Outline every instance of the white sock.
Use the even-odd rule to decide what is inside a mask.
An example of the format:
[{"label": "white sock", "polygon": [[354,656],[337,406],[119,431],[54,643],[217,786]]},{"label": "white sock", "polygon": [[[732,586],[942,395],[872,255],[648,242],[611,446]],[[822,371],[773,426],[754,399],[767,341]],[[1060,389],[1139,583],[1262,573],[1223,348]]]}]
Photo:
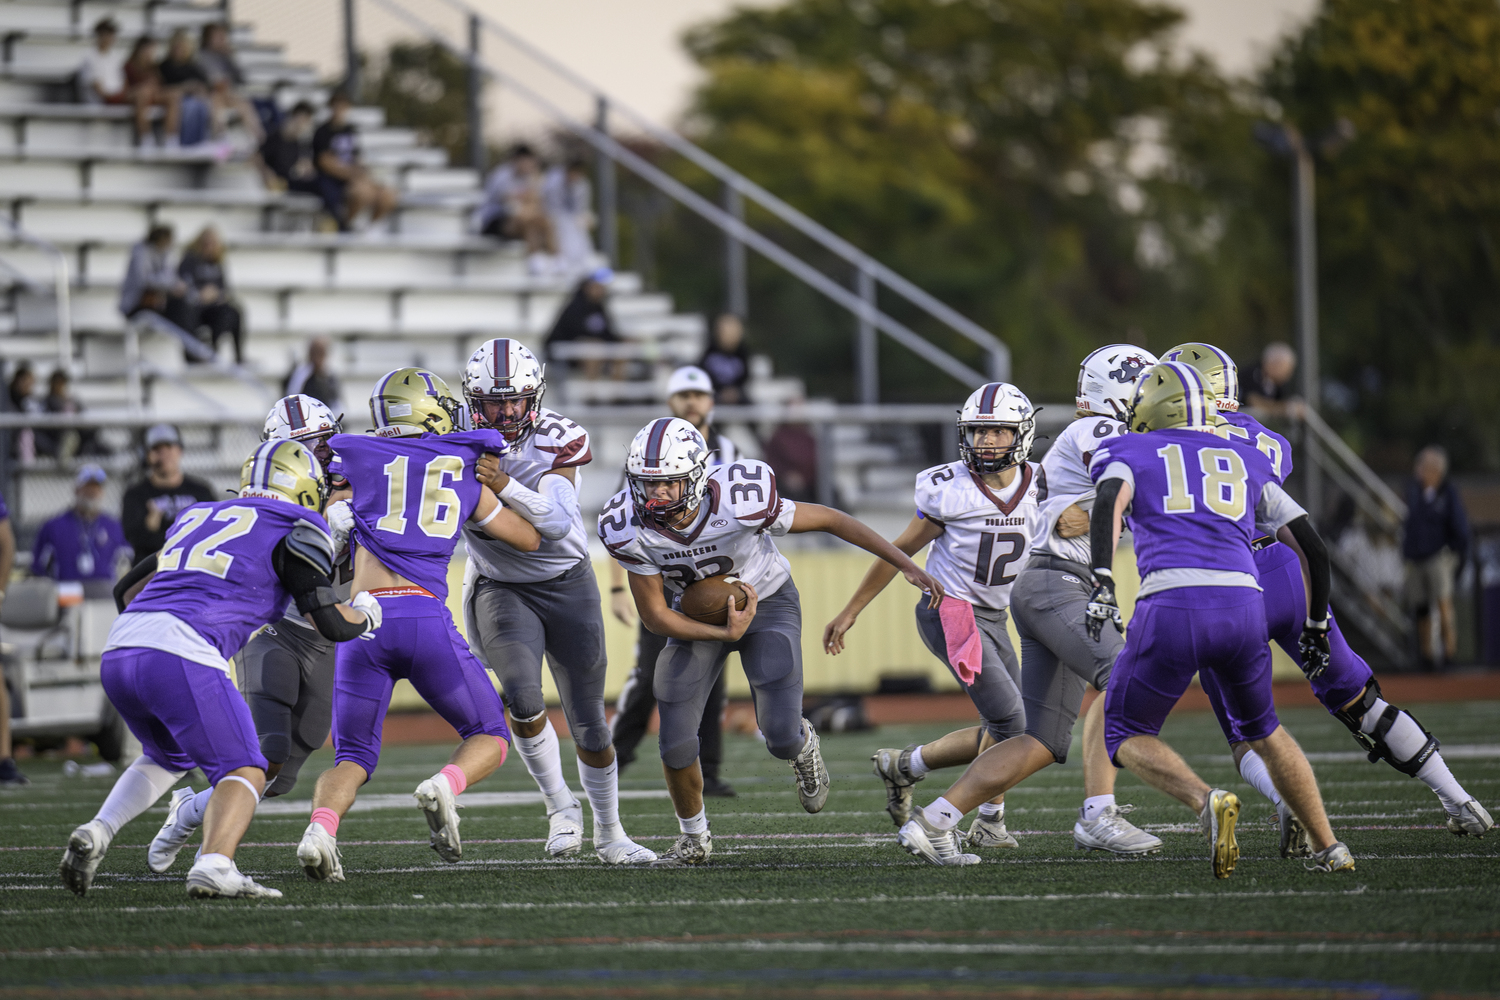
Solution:
[{"label": "white sock", "polygon": [[1262,759],[1256,751],[1249,749],[1239,761],[1239,772],[1243,780],[1259,791],[1274,804],[1279,806],[1282,800]]},{"label": "white sock", "polygon": [[1098,818],[1102,811],[1116,804],[1115,794],[1102,795],[1086,797],[1082,811],[1082,822],[1090,822]]},{"label": "white sock", "polygon": [[962,818],[962,812],[958,811],[955,806],[944,797],[940,797],[924,808],[924,814],[928,823],[940,830],[945,831],[955,828]]},{"label": "white sock", "polygon": [[691,835],[707,833],[708,825],[705,808],[696,815],[688,818],[678,817],[679,826],[682,833]]},{"label": "white sock", "polygon": [[111,840],[124,825],[150,808],[182,777],[183,772],[171,772],[159,766],[143,755],[121,774],[95,818],[103,826]]},{"label": "white sock", "polygon": [[922,757],[922,746],[915,747],[909,760],[909,768],[913,777],[920,778],[930,772],[931,768],[927,766]]},{"label": "white sock", "polygon": [[977,810],[979,818],[984,820],[993,822],[998,821],[1003,821],[1004,813],[1004,803],[999,803],[987,802],[980,805]]},{"label": "white sock", "polygon": [[1439,798],[1446,812],[1455,813],[1472,798],[1452,774],[1439,752],[1435,752],[1414,776],[1425,783]]},{"label": "white sock", "polygon": [[193,798],[183,805],[178,815],[180,822],[191,828],[196,828],[202,825],[206,809],[213,792],[213,785],[195,794]]},{"label": "white sock", "polygon": [[613,761],[605,768],[596,768],[586,764],[580,757],[577,762],[580,781],[590,805],[593,816],[594,845],[600,846],[624,839],[625,834],[619,819],[617,780],[617,763]]},{"label": "white sock", "polygon": [[234,866],[233,860],[225,855],[216,853],[200,853],[194,862],[194,867],[201,865],[209,867],[221,872],[232,870]]},{"label": "white sock", "polygon": [[567,786],[563,775],[558,736],[549,719],[540,733],[532,737],[516,736],[515,743],[528,771],[544,796],[549,813],[578,805],[577,801]]}]

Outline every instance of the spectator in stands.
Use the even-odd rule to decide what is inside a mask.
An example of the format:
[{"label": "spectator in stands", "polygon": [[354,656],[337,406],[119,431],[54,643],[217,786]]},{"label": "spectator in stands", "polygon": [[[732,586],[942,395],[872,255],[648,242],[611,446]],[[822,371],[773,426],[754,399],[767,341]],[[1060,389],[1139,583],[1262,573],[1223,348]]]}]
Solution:
[{"label": "spectator in stands", "polygon": [[246,79],[234,56],[229,29],[225,23],[215,22],[202,26],[197,61],[207,79],[214,116],[214,135],[222,134],[224,127],[224,121],[230,111],[237,113],[243,126],[257,145],[264,139],[260,119],[250,101],[242,94]]},{"label": "spectator in stands", "polygon": [[80,100],[90,104],[123,105],[129,102],[130,95],[125,78],[125,55],[114,47],[118,37],[118,26],[112,18],[104,17],[96,23],[93,30],[94,46],[84,57],[77,71],[77,84]]},{"label": "spectator in stands", "polygon": [[[42,406],[34,395],[36,379],[29,363],[23,360],[17,366],[8,385],[10,409],[18,413],[42,413]],[[13,447],[14,455],[25,465],[35,460],[37,453],[36,431],[32,428],[24,427],[15,435]]]},{"label": "spectator in stands", "polygon": [[180,92],[164,87],[157,62],[155,42],[150,36],[141,36],[134,44],[124,67],[126,86],[135,109],[135,144],[140,145],[153,136],[150,119],[151,108],[162,107],[164,114],[159,144],[170,147],[178,146],[181,117],[181,97]]},{"label": "spectator in stands", "polygon": [[81,467],[75,478],[75,504],[70,508],[42,525],[33,544],[32,576],[48,576],[61,581],[100,581],[111,586],[119,574],[121,561],[127,567],[132,564],[132,549],[126,541],[121,523],[102,511],[106,473],[99,465],[88,464]]},{"label": "spectator in stands", "polygon": [[132,247],[119,300],[119,309],[128,318],[144,311],[157,313],[190,332],[194,326],[193,310],[186,298],[187,288],[174,267],[172,257],[174,230],[170,225],[155,225],[148,232],[146,239]]},{"label": "spectator in stands", "polygon": [[541,164],[534,152],[527,144],[516,144],[508,158],[491,172],[485,182],[484,200],[476,210],[474,224],[478,233],[505,240],[524,240],[529,254],[550,254],[553,249],[553,238],[542,198]]},{"label": "spectator in stands", "polygon": [[287,378],[284,387],[284,395],[305,394],[319,400],[336,412],[341,408],[341,385],[338,377],[328,366],[328,357],[331,345],[327,338],[318,337],[311,342],[308,349],[308,359],[294,368]]},{"label": "spectator in stands", "polygon": [[[267,187],[277,190],[286,190],[322,196],[324,192],[314,160],[312,148],[315,112],[311,104],[300,100],[285,116],[279,128],[273,130],[266,138],[259,151],[259,162]],[[325,209],[336,218],[341,205],[330,204],[325,201]]]},{"label": "spectator in stands", "polygon": [[159,550],[165,542],[167,530],[181,510],[200,502],[207,502],[217,499],[208,483],[185,475],[182,470],[183,449],[177,427],[163,422],[148,429],[145,439],[147,468],[145,478],[128,487],[122,500],[122,519],[125,537],[132,547],[135,561]]},{"label": "spectator in stands", "polygon": [[394,210],[398,196],[393,189],[376,181],[361,163],[357,127],[348,119],[352,101],[344,91],[337,91],[329,98],[330,118],[315,131],[313,138],[314,163],[319,173],[325,204],[339,206],[334,213],[343,231],[357,228],[360,215],[368,208],[372,224]]},{"label": "spectator in stands", "polygon": [[[90,428],[61,430],[39,429],[35,431],[36,450],[39,455],[68,458],[78,454],[100,454],[94,429]],[[49,414],[66,415],[76,415],[82,412],[82,405],[70,392],[71,379],[66,369],[59,367],[53,371],[49,379],[48,393],[41,402],[41,410]]]},{"label": "spectator in stands", "polygon": [[[601,345],[619,343],[623,340],[615,330],[605,306],[609,286],[613,280],[613,272],[607,268],[599,268],[581,281],[569,301],[560,312],[545,342],[549,360],[557,360],[556,345],[566,343]],[[580,367],[585,378],[596,379],[601,375],[605,358],[588,356]],[[611,366],[613,379],[623,378],[623,362],[617,360]]]},{"label": "spectator in stands", "polygon": [[558,273],[571,278],[592,268],[594,249],[590,233],[596,222],[592,209],[592,192],[584,161],[574,157],[565,166],[554,166],[546,172],[542,183],[543,202],[553,235],[556,258],[555,267]]},{"label": "spectator in stands", "polygon": [[1246,405],[1276,416],[1301,417],[1301,400],[1294,396],[1293,378],[1297,367],[1297,355],[1290,345],[1277,341],[1267,345],[1263,350],[1260,361],[1241,381],[1242,402]]},{"label": "spectator in stands", "polygon": [[[20,787],[30,784],[29,779],[19,771],[13,758],[10,720],[11,716],[9,698],[4,676],[4,662],[0,659],[0,787]],[[12,573],[16,548],[14,535],[5,500],[0,496],[0,602],[1,604]]]},{"label": "spectator in stands", "polygon": [[212,117],[208,77],[195,57],[195,48],[191,37],[186,29],[179,28],[170,35],[167,55],[158,66],[161,82],[166,91],[177,95],[181,105],[181,123],[176,135],[181,146],[197,145],[210,138]]},{"label": "spectator in stands", "polygon": [[204,340],[216,351],[221,337],[232,337],[236,364],[243,364],[242,316],[240,309],[229,299],[224,261],[224,245],[214,226],[206,226],[198,235],[182,256],[177,272],[185,287],[185,299],[196,312],[195,324],[191,331]]},{"label": "spectator in stands", "polygon": [[[806,422],[794,420],[778,426],[764,447],[764,459],[773,469],[780,495],[796,502],[817,502],[818,484],[818,447],[816,439]],[[793,403],[793,410],[797,409],[798,400]]]},{"label": "spectator in stands", "polygon": [[[1456,654],[1456,631],[1453,602],[1454,584],[1468,555],[1470,532],[1467,514],[1456,486],[1448,478],[1448,454],[1441,446],[1431,445],[1419,451],[1405,496],[1408,512],[1404,530],[1403,555],[1406,562],[1407,601],[1415,616],[1420,660],[1429,670],[1437,660],[1452,662]],[[1436,604],[1441,655],[1434,655],[1431,615]]]},{"label": "spectator in stands", "polygon": [[749,376],[749,353],[744,341],[744,327],[740,316],[725,311],[717,316],[713,326],[710,344],[698,365],[708,372],[713,381],[718,403],[726,405],[745,405],[750,402],[746,389]]}]

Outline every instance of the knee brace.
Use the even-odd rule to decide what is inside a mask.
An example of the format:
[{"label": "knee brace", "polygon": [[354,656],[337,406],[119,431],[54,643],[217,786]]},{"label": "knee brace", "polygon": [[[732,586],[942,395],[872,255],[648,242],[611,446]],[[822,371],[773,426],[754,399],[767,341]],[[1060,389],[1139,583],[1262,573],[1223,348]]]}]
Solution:
[{"label": "knee brace", "polygon": [[1414,777],[1439,748],[1439,741],[1408,712],[1383,701],[1378,681],[1372,678],[1352,710],[1334,712],[1335,717],[1347,726],[1372,763],[1383,759],[1400,772]]}]

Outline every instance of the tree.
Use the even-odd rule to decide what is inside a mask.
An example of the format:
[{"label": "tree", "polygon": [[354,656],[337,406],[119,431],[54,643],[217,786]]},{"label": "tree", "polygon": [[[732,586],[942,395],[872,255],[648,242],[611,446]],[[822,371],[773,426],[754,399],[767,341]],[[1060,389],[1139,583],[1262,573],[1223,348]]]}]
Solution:
[{"label": "tree", "polygon": [[467,65],[438,43],[395,43],[388,50],[378,78],[368,88],[371,99],[385,110],[387,125],[415,129],[426,143],[445,148],[452,163],[464,163],[468,161]]}]

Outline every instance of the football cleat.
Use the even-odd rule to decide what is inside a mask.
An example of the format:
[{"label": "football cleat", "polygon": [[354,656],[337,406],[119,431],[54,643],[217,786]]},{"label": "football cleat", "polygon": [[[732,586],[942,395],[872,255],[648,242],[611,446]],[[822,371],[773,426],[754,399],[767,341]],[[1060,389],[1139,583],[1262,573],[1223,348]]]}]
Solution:
[{"label": "football cleat", "polygon": [[1276,818],[1280,841],[1280,853],[1283,858],[1307,858],[1313,855],[1307,831],[1288,804],[1284,800],[1276,805],[1277,814]]},{"label": "football cleat", "polygon": [[1212,853],[1212,868],[1216,878],[1227,878],[1233,871],[1237,863],[1239,852],[1235,832],[1240,806],[1239,799],[1235,794],[1219,789],[1211,789],[1200,817],[1200,827],[1208,838]]},{"label": "football cleat", "polygon": [[98,867],[109,845],[110,840],[101,824],[94,820],[75,829],[70,836],[67,848],[59,866],[60,874],[65,885],[77,895],[84,896],[91,885]]},{"label": "football cleat", "polygon": [[1308,871],[1323,873],[1352,872],[1355,870],[1355,862],[1347,847],[1341,842],[1336,842],[1325,850],[1310,854],[1311,864],[1303,865]]},{"label": "football cleat", "polygon": [[916,744],[902,750],[887,748],[881,749],[871,757],[875,774],[884,781],[887,791],[887,811],[898,828],[910,820],[912,812],[912,786],[923,778],[912,775],[910,771],[911,756]]},{"label": "football cleat", "polygon": [[1134,807],[1110,805],[1101,810],[1093,820],[1085,821],[1083,817],[1084,809],[1080,807],[1078,820],[1072,828],[1076,847],[1081,850],[1101,850],[1120,855],[1142,855],[1157,852],[1162,848],[1162,840],[1140,829],[1123,817]]},{"label": "football cleat", "polygon": [[604,845],[596,845],[596,854],[603,863],[610,865],[644,865],[653,863],[658,859],[655,852],[625,837]]},{"label": "football cleat", "polygon": [[576,855],[581,851],[583,840],[582,812],[580,804],[576,802],[571,806],[548,813],[549,833],[545,845],[546,853],[553,857],[567,857]]},{"label": "football cleat", "polygon": [[430,828],[430,843],[441,859],[449,863],[459,862],[462,855],[462,846],[459,834],[459,821],[454,794],[446,779],[442,781],[430,778],[420,783],[414,793],[414,797]]},{"label": "football cleat", "polygon": [[281,898],[283,894],[278,890],[263,886],[243,874],[232,864],[225,870],[200,861],[193,866],[188,875],[186,887],[188,896],[195,899],[220,898],[243,898],[266,899]]},{"label": "football cleat", "polygon": [[1454,835],[1481,837],[1494,827],[1494,822],[1487,810],[1476,800],[1470,799],[1455,813],[1448,814],[1447,827]]},{"label": "football cleat", "polygon": [[670,850],[650,862],[651,867],[680,867],[701,865],[706,863],[712,854],[713,845],[711,832],[706,831],[701,834],[681,834]]},{"label": "football cleat", "polygon": [[308,878],[314,881],[341,882],[345,881],[336,839],[320,823],[310,823],[298,845],[297,854],[299,862]]},{"label": "football cleat", "polygon": [[915,810],[911,818],[897,833],[897,842],[910,853],[937,866],[965,866],[981,863],[979,855],[962,853],[957,829],[943,831],[930,824],[921,810]]},{"label": "football cleat", "polygon": [[168,871],[172,866],[181,849],[198,827],[186,823],[182,814],[184,807],[194,799],[196,793],[190,786],[173,791],[165,821],[148,848],[148,864],[152,871],[159,874]]},{"label": "football cleat", "polygon": [[737,793],[733,786],[719,778],[705,776],[702,794],[706,797],[727,798],[737,797]]},{"label": "football cleat", "polygon": [[822,810],[828,797],[830,786],[830,777],[820,751],[820,740],[812,724],[804,718],[807,735],[804,747],[789,763],[795,773],[799,799],[806,812],[814,814]]},{"label": "football cleat", "polygon": [[1014,848],[1019,846],[1014,836],[1006,829],[1003,807],[998,817],[992,820],[977,816],[963,839],[963,845],[972,850]]}]

